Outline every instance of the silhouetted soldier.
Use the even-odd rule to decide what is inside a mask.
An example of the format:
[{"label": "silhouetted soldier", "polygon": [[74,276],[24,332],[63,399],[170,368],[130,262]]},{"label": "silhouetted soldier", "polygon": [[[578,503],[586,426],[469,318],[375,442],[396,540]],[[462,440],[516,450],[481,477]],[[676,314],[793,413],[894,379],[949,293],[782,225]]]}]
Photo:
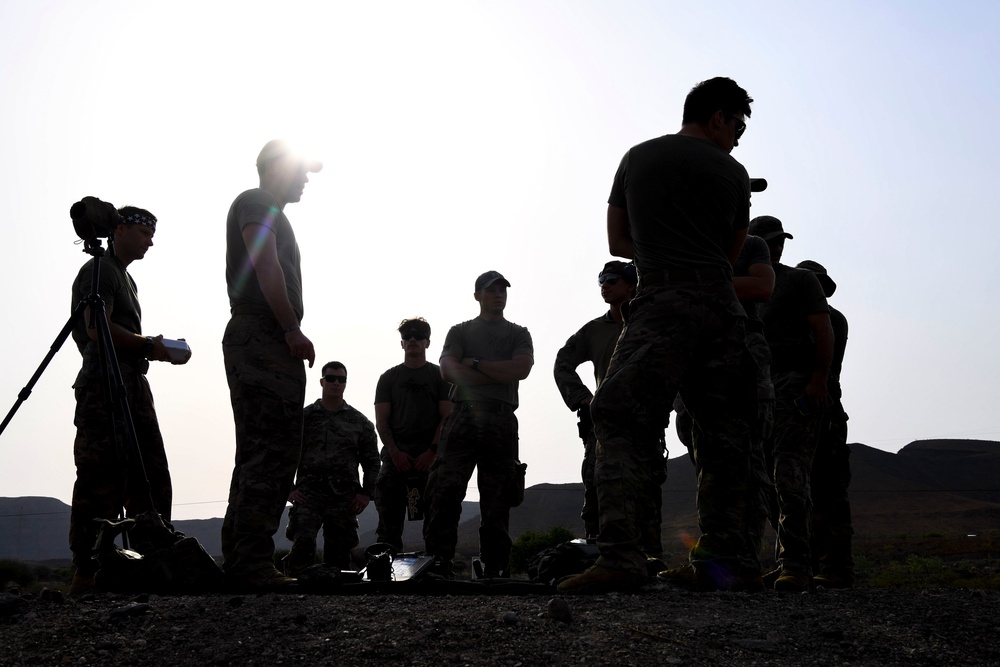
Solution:
[{"label": "silhouetted soldier", "polygon": [[379,377],[375,395],[376,428],[383,443],[381,455],[382,465],[377,479],[375,500],[379,515],[377,538],[379,542],[390,544],[399,552],[403,549],[402,537],[404,522],[413,491],[418,494],[412,501],[420,508],[424,506],[428,472],[435,459],[439,444],[443,419],[451,412],[452,404],[448,397],[449,385],[442,379],[439,366],[426,360],[426,352],[430,344],[431,327],[424,318],[404,319],[398,328],[404,353],[404,362],[388,370]]},{"label": "silhouetted soldier", "polygon": [[765,445],[765,454],[772,457],[772,468],[778,503],[779,575],[774,583],[775,590],[800,591],[809,587],[811,575],[810,529],[811,513],[810,477],[820,428],[827,405],[829,373],[833,351],[833,334],[828,306],[820,283],[812,272],[780,264],[785,239],[793,237],[784,231],[780,220],[771,216],[760,216],[751,221],[751,234],[762,237],[768,244],[775,273],[775,287],[772,299],[760,307],[760,314],[765,326],[764,333],[772,354],[772,375],[776,396],[772,438]]},{"label": "silhouetted soldier", "polygon": [[509,508],[519,505],[523,498],[523,472],[518,461],[518,426],[514,412],[518,406],[518,383],[527,377],[533,364],[533,346],[528,330],[503,318],[509,283],[499,272],[489,271],[476,278],[474,295],[480,306],[478,318],[453,326],[447,335],[440,361],[443,379],[452,383],[453,409],[444,422],[437,458],[431,469],[427,487],[429,507],[424,530],[426,552],[435,557],[434,571],[442,576],[451,577],[451,561],[454,556],[462,502],[474,469],[478,468],[477,480],[480,497],[480,541],[481,559],[486,577],[507,577],[512,543],[509,533]]},{"label": "silhouetted soldier", "polygon": [[639,508],[662,457],[656,443],[678,391],[699,426],[693,449],[701,471],[698,493],[699,522],[703,533],[690,553],[698,588],[740,588],[759,583],[759,562],[743,560],[743,528],[749,471],[750,442],[746,418],[755,404],[753,386],[743,371],[746,317],[732,285],[732,267],[742,247],[749,216],[750,182],[746,171],[730,154],[745,129],[752,99],[732,79],[716,78],[698,84],[686,97],[681,131],[632,147],[621,161],[609,200],[607,228],[611,254],[634,259],[641,281],[606,376],[590,405],[598,440],[596,475],[601,519],[600,558],[591,569],[558,585],[561,593],[592,593],[637,587],[646,580],[645,559],[639,546]]},{"label": "silhouetted soldier", "polygon": [[[839,310],[830,305],[830,315],[834,336],[834,346],[828,386],[830,402],[825,413],[825,422],[821,425],[816,455],[813,462],[811,495],[813,503],[811,542],[814,583],[829,588],[851,588],[855,581],[851,541],[854,533],[848,489],[851,480],[850,449],[847,443],[848,431],[848,418],[841,401],[842,395],[840,376],[848,338],[848,321]],[[797,264],[796,268],[809,270],[816,274],[828,300],[838,287],[822,265],[812,260],[806,260]]]},{"label": "silhouetted soldier", "polygon": [[[350,551],[359,544],[357,517],[368,505],[373,494],[375,480],[379,470],[379,457],[374,425],[360,412],[346,403],[343,398],[347,381],[347,371],[343,363],[334,361],[324,365],[320,382],[323,389],[322,397],[304,409],[303,445],[295,486],[287,499],[293,503],[285,536],[294,543],[285,561],[286,575],[295,576],[316,561],[316,535],[321,527],[324,532],[324,564],[340,570],[350,568]],[[358,471],[360,465],[363,471],[363,480],[359,480]]]}]

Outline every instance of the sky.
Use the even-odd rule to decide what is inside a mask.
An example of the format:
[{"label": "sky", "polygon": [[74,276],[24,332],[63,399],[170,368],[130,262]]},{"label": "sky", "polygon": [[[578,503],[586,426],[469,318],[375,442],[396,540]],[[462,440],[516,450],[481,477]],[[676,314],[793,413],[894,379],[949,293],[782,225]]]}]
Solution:
[{"label": "sky", "polygon": [[[257,185],[255,155],[273,137],[292,140],[326,164],[311,177],[301,202],[286,207],[302,252],[305,312],[301,328],[317,347],[318,363],[309,373],[308,402],[320,397],[320,364],[339,359],[350,370],[345,399],[373,419],[374,387],[380,374],[403,360],[396,327],[403,318],[423,315],[433,327],[429,357],[437,360],[448,327],[477,315],[473,280],[485,270],[500,270],[510,282],[506,318],[530,329],[536,365],[520,387],[520,449],[529,484],[578,482],[583,447],[551,376],[555,353],[582,324],[606,311],[595,277],[609,256],[604,230],[607,196],[621,155],[635,143],[679,130],[683,99],[695,83],[716,76],[731,76],[755,98],[745,135],[732,155],[770,186],[753,197],[753,215],[777,215],[794,238],[785,244],[785,263],[813,259],[825,265],[839,287],[830,301],[851,323],[842,381],[851,441],[895,453],[913,440],[944,437],[1000,440],[1000,360],[996,350],[999,216],[989,201],[999,182],[1000,116],[1000,4],[993,2],[713,2],[570,1],[440,2],[165,2],[0,0],[1,135],[0,188],[5,208],[0,275],[5,304],[0,336],[0,415],[12,407],[71,314],[70,285],[85,260],[67,212],[83,195],[147,208],[159,218],[154,247],[129,269],[139,288],[145,334],[188,339],[194,354],[188,365],[153,364],[149,375],[173,476],[175,520],[224,515],[236,444],[220,343],[229,314],[224,275],[225,217],[234,196]],[[70,340],[62,346],[0,438],[0,496],[48,496],[70,501],[73,482],[73,383],[81,358]],[[684,452],[671,430],[670,456]],[[592,385],[589,363],[579,373]]]}]

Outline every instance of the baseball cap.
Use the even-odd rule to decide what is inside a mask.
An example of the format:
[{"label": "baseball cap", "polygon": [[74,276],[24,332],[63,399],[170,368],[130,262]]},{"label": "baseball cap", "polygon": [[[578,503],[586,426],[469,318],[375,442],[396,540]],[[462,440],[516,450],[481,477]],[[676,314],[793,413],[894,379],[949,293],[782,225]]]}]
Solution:
[{"label": "baseball cap", "polygon": [[502,274],[494,270],[490,270],[480,275],[475,282],[475,292],[479,292],[493,284],[494,282],[501,281],[505,286],[510,287],[510,283],[506,280]]},{"label": "baseball cap", "polygon": [[288,156],[299,159],[307,172],[317,172],[321,171],[323,166],[321,161],[315,160],[307,157],[298,152],[287,142],[283,140],[278,139],[267,142],[259,153],[256,164],[258,168],[262,167],[265,163]]},{"label": "baseball cap", "polygon": [[638,281],[637,271],[634,263],[627,263],[622,261],[614,260],[606,263],[604,267],[599,274],[599,278],[604,275],[609,274],[614,274],[619,276],[631,285],[636,285]]},{"label": "baseball cap", "polygon": [[756,217],[750,221],[748,234],[760,237],[767,241],[780,237],[791,239],[794,237],[791,234],[784,232],[782,224],[780,220],[772,216],[765,215]]},{"label": "baseball cap", "polygon": [[803,260],[797,264],[795,268],[803,269],[811,271],[816,274],[819,281],[824,291],[826,297],[832,296],[836,289],[836,283],[827,274],[825,267],[818,263],[812,260]]}]

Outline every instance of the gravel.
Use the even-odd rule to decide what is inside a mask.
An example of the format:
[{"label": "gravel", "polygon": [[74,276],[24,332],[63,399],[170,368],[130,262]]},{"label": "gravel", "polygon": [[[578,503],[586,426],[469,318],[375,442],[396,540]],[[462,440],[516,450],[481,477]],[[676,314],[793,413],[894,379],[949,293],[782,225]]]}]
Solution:
[{"label": "gravel", "polygon": [[550,595],[416,595],[412,594],[136,596],[105,594],[66,597],[54,591],[32,595],[0,594],[0,665],[154,665],[158,667],[201,665],[501,665],[515,667],[521,665],[975,665],[1000,664],[1000,592],[953,589],[889,589],[825,590],[801,594],[689,593],[654,584],[638,593],[575,597]]}]

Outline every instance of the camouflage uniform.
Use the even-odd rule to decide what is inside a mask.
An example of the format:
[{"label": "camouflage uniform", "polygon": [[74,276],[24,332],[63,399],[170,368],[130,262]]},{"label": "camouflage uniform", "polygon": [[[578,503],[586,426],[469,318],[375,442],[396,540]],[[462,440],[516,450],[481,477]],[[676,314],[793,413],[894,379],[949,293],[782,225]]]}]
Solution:
[{"label": "camouflage uniform", "polygon": [[812,506],[810,481],[823,414],[803,407],[803,399],[815,365],[816,352],[808,322],[809,314],[828,312],[829,308],[818,280],[811,272],[779,264],[773,266],[776,276],[775,290],[771,300],[761,306],[761,316],[765,324],[765,333],[772,355],[772,378],[776,396],[772,437],[765,445],[765,455],[769,457],[769,469],[773,471],[775,488],[777,493],[779,554],[778,559],[782,569],[797,570],[807,573],[811,570],[810,533]]},{"label": "camouflage uniform", "polygon": [[[154,509],[166,520],[171,518],[172,488],[167,459],[150,388],[145,376],[149,361],[134,350],[115,350],[142,459],[141,465],[131,450],[124,422],[117,413],[117,403],[102,376],[98,344],[87,337],[85,322],[81,319],[74,327],[73,337],[83,357],[82,367],[73,385],[76,397],[74,457],[77,471],[71,506],[69,539],[74,564],[81,576],[91,577],[97,569],[90,556],[98,533],[94,518],[117,519],[124,505],[127,517]],[[113,255],[101,257],[100,294],[106,305],[112,308],[110,321],[141,335],[141,312],[134,282]],[[84,265],[74,283],[72,299],[74,307],[90,293],[93,259]],[[142,478],[144,474],[150,483],[148,492]],[[141,550],[143,545],[131,545]]]},{"label": "camouflage uniform", "polygon": [[300,322],[303,314],[300,254],[292,227],[272,194],[260,188],[245,191],[234,200],[227,217],[226,281],[232,315],[223,336],[223,351],[236,431],[236,453],[227,509],[222,528],[223,570],[233,577],[252,577],[273,569],[274,535],[277,531],[294,475],[301,447],[302,417],[306,380],[303,361],[292,357],[282,328],[264,297],[242,235],[247,226],[257,225],[260,233],[273,234],[289,302]]},{"label": "camouflage uniform", "polygon": [[[575,370],[582,364],[590,360],[594,367],[595,386],[601,385],[623,326],[607,314],[590,321],[568,339],[564,346],[557,352],[553,370],[556,383],[568,408],[580,411],[580,435],[584,442],[584,455],[581,472],[584,489],[584,503],[581,513],[587,536],[597,536],[600,531],[599,513],[595,475],[597,438],[594,432],[589,407],[581,402],[592,397],[590,390],[585,386]],[[640,504],[645,516],[638,522],[641,526],[641,548],[647,556],[659,558],[663,551],[661,531],[662,484],[666,481],[666,460],[659,468],[661,474],[652,478],[653,487],[649,489],[648,502]],[[661,452],[666,451],[662,435],[659,439]]]},{"label": "camouflage uniform", "polygon": [[[361,413],[344,402],[337,411],[328,410],[318,401],[305,408],[302,455],[295,487],[309,500],[304,504],[296,504],[290,509],[286,537],[294,543],[286,560],[286,573],[293,576],[315,562],[317,532],[322,527],[324,531],[324,563],[345,570],[350,564],[350,552],[358,543],[358,524],[356,516],[349,509],[350,501],[359,493],[372,496],[379,465],[379,458],[374,425]],[[360,464],[364,472],[363,482],[359,481],[358,470]]]},{"label": "camouflage uniform", "polygon": [[654,434],[661,433],[678,392],[699,426],[694,439],[695,460],[700,470],[697,501],[702,535],[691,551],[691,560],[697,569],[709,571],[721,565],[731,573],[759,570],[759,564],[745,558],[743,523],[748,494],[750,445],[746,417],[754,402],[752,388],[747,381],[744,314],[735,296],[731,281],[720,275],[715,279],[670,282],[646,286],[640,274],[640,293],[631,303],[628,319],[605,378],[591,404],[597,436],[597,477],[601,525],[599,566],[645,575],[645,558],[638,546],[640,503],[663,459]]},{"label": "camouflage uniform", "polygon": [[[488,573],[508,572],[512,541],[509,535],[509,509],[521,503],[517,496],[523,488],[518,467],[518,422],[514,414],[518,403],[517,382],[469,387],[453,386],[454,409],[444,421],[437,457],[431,469],[427,487],[428,510],[424,524],[425,551],[448,563],[454,558],[462,503],[474,469],[478,468],[477,480],[480,497],[480,556]],[[508,360],[517,355],[534,353],[528,329],[505,320],[486,322],[476,319],[451,327],[441,355],[460,359],[471,356],[492,360]]]}]

